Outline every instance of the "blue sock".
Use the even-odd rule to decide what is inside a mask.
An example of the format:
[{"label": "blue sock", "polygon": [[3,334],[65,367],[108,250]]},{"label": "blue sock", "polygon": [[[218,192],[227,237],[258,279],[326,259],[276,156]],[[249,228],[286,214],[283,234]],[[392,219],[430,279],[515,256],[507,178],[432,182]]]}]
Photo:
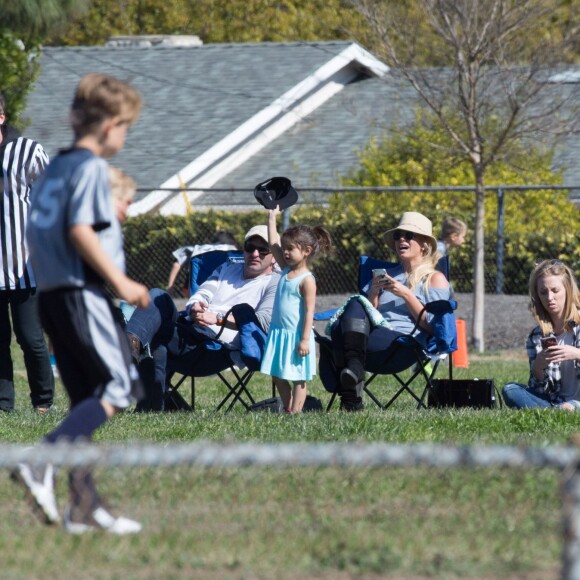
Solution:
[{"label": "blue sock", "polygon": [[51,433],[46,436],[44,441],[48,443],[55,443],[59,440],[65,440],[71,442],[81,438],[91,439],[92,435],[96,429],[105,423],[108,418],[106,413],[98,398],[88,398],[72,408],[69,414],[59,426]]}]

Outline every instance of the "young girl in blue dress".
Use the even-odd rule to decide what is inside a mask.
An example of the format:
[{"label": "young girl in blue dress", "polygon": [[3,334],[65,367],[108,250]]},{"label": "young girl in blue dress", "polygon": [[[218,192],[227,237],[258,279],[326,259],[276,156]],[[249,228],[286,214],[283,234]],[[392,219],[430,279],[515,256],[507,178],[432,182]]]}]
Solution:
[{"label": "young girl in blue dress", "polygon": [[269,210],[268,227],[269,244],[273,255],[283,271],[277,290],[269,332],[261,366],[261,372],[271,375],[283,402],[285,411],[292,413],[301,413],[306,397],[307,392],[306,383],[315,375],[316,363],[314,336],[312,328],[316,296],[316,281],[309,268],[310,261],[319,253],[328,253],[332,247],[330,235],[326,229],[321,226],[312,227],[304,225],[292,226],[282,233],[281,240],[277,232],[276,221],[280,209]]}]

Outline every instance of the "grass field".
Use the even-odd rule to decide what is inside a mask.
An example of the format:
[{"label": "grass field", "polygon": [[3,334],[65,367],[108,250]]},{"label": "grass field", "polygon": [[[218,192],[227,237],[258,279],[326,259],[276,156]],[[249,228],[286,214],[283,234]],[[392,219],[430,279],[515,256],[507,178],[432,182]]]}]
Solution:
[{"label": "grass field", "polygon": [[[10,482],[6,472],[0,478],[0,528],[1,578],[242,578],[490,578],[559,578],[562,547],[560,473],[545,469],[317,468],[274,468],[198,469],[187,467],[147,469],[97,467],[97,477],[101,491],[115,508],[144,522],[144,532],[136,537],[118,538],[102,534],[71,538],[58,528],[45,528],[34,519],[23,499],[23,493]],[[98,432],[97,442],[143,441],[162,442],[202,440],[227,441],[364,441],[510,444],[539,446],[564,443],[579,430],[580,416],[557,411],[457,410],[417,411],[406,397],[385,413],[369,405],[363,413],[349,415],[336,411],[292,416],[235,412],[225,415],[210,412],[222,393],[217,380],[209,378],[198,384],[198,412],[142,415],[127,413],[114,419]],[[0,416],[0,442],[32,443],[55,426],[66,414],[66,398],[59,383],[57,404],[51,413],[41,418],[29,410],[27,386],[21,360],[17,357],[17,412]],[[478,357],[468,368],[455,370],[455,378],[494,378],[499,386],[509,380],[526,381],[528,363],[520,356],[503,355]],[[271,395],[268,377],[255,376],[251,388],[258,399]],[[63,506],[66,499],[66,476],[57,479],[59,501]],[[328,396],[316,380],[309,391],[327,403]]]}]

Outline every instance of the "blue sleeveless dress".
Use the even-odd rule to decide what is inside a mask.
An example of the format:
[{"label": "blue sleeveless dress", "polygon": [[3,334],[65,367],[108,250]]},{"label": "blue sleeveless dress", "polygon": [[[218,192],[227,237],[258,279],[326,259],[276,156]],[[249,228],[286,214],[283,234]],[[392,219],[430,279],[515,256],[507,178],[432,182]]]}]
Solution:
[{"label": "blue sleeveless dress", "polygon": [[299,291],[301,281],[312,273],[308,272],[293,279],[288,279],[289,268],[285,268],[282,274],[277,289],[269,332],[261,365],[261,372],[276,377],[291,381],[310,381],[316,373],[316,356],[314,336],[313,330],[310,335],[310,354],[304,357],[300,356],[297,349],[301,338],[305,312],[304,301]]}]

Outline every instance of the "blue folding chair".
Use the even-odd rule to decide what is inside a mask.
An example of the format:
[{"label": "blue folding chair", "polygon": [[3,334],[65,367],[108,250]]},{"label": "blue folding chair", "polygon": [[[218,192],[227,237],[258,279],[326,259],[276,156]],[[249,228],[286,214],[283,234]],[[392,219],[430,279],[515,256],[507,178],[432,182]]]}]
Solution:
[{"label": "blue folding chair", "polygon": [[[214,338],[201,341],[196,348],[179,358],[168,357],[168,390],[167,399],[175,398],[183,400],[177,391],[189,376],[191,380],[191,399],[190,410],[195,410],[196,389],[195,378],[217,375],[227,389],[227,393],[216,408],[216,412],[226,407],[225,412],[229,412],[237,402],[247,409],[255,402],[247,386],[253,375],[260,367],[260,351],[256,356],[256,350],[265,344],[266,334],[248,315],[246,305],[241,305],[231,310],[239,326],[246,325],[240,332],[240,340],[254,340],[252,357],[242,356],[243,348],[233,346],[220,340],[219,334]],[[225,262],[236,263],[243,263],[244,259],[243,253],[238,251],[212,251],[192,257],[190,264],[189,283],[190,295],[194,294],[202,283],[210,276],[213,271]],[[184,325],[190,324],[185,319],[185,311],[180,316],[178,323]],[[246,366],[240,369],[237,363],[241,358]],[[231,376],[225,375],[229,371]]]},{"label": "blue folding chair", "polygon": [[[412,396],[417,403],[417,408],[426,408],[427,395],[433,388],[433,379],[441,361],[448,357],[450,378],[452,371],[450,354],[457,349],[457,341],[454,311],[457,303],[452,300],[438,300],[426,304],[423,310],[433,315],[431,325],[433,333],[424,345],[413,336],[419,327],[418,321],[410,333],[397,338],[386,352],[379,369],[375,369],[365,381],[363,390],[379,408],[386,410],[405,392]],[[317,334],[316,339],[319,344],[320,352],[319,373],[324,386],[332,395],[327,407],[329,411],[335,400],[339,384],[339,369],[335,367],[331,339]],[[361,256],[359,262],[359,290],[362,294],[363,289],[371,279],[373,269],[384,268],[388,272],[400,267],[399,263],[387,262],[366,256]],[[399,384],[398,390],[384,403],[372,392],[370,385],[381,375],[392,376]],[[440,260],[438,267],[448,278],[449,268],[449,260],[445,257]],[[335,309],[315,314],[315,320],[329,320]],[[414,382],[422,378],[424,381],[421,395],[417,395],[412,387]],[[410,375],[406,377],[401,373],[410,369]]]}]

